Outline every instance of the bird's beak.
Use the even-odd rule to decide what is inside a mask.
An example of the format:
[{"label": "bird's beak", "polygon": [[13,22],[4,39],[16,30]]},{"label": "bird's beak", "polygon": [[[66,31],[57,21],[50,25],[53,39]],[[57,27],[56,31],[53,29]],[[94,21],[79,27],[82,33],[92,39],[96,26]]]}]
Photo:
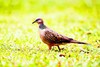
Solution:
[{"label": "bird's beak", "polygon": [[35,20],[35,21],[31,23],[33,24],[37,21]]}]

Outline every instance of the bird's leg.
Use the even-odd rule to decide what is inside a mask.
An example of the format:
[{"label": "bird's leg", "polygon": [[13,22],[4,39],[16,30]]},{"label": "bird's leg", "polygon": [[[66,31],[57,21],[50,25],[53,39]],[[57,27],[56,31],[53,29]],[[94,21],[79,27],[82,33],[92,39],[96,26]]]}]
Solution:
[{"label": "bird's leg", "polygon": [[48,45],[49,49],[50,51],[52,47],[51,45]]},{"label": "bird's leg", "polygon": [[57,44],[57,46],[60,52],[62,50],[60,48]]}]

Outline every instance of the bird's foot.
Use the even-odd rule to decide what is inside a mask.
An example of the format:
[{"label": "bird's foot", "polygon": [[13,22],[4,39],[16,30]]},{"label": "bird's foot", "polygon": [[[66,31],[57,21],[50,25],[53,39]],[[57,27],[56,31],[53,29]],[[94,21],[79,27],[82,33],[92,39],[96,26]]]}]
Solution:
[{"label": "bird's foot", "polygon": [[59,52],[62,50],[64,50],[64,48],[59,48],[61,47],[57,46],[59,50]]}]

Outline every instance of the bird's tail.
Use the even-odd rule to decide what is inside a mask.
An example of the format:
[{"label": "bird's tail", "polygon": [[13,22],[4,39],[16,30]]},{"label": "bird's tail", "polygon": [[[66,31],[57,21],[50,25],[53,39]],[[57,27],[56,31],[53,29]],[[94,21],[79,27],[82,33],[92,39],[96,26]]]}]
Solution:
[{"label": "bird's tail", "polygon": [[75,43],[80,44],[91,45],[88,43],[82,42],[74,40],[71,40],[71,43]]}]

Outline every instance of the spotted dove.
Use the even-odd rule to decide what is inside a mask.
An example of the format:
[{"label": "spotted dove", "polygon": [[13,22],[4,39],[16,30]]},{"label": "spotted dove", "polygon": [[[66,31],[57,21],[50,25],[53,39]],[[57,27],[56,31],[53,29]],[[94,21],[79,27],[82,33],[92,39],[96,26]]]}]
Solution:
[{"label": "spotted dove", "polygon": [[69,38],[66,36],[59,34],[56,32],[52,30],[46,26],[44,24],[43,20],[41,18],[37,18],[33,23],[32,21],[32,24],[36,22],[39,24],[39,31],[40,37],[43,42],[48,45],[50,51],[52,47],[53,46],[57,46],[60,52],[60,50],[61,50],[59,46],[60,45],[62,45],[68,43],[72,43],[83,44],[87,44],[89,43],[81,42],[80,42],[71,38]]}]

